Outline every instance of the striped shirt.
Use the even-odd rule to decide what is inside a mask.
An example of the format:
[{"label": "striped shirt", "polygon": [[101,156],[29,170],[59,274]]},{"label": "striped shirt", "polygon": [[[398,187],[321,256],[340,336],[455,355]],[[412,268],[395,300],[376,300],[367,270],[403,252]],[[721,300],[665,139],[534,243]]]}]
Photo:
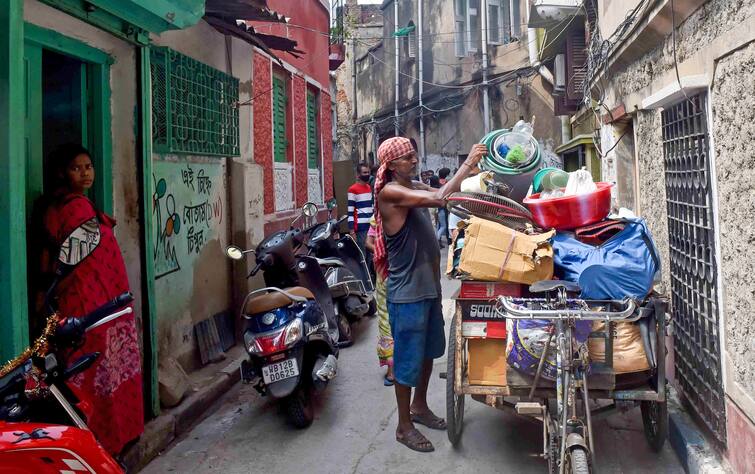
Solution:
[{"label": "striped shirt", "polygon": [[348,220],[349,228],[357,232],[361,232],[368,231],[370,226],[370,220],[373,215],[373,199],[372,190],[369,184],[360,181],[355,183],[348,188]]}]

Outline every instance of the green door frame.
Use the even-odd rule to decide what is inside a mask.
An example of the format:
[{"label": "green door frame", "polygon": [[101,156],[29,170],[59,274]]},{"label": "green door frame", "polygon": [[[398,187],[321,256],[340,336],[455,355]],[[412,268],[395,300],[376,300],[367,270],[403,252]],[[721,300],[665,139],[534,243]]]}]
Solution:
[{"label": "green door frame", "polygon": [[86,144],[93,156],[97,179],[93,190],[94,200],[99,208],[109,215],[113,213],[111,124],[110,109],[110,66],[114,61],[107,53],[74,39],[53,31],[28,23],[24,23],[25,43],[73,57],[87,63],[87,79],[91,88],[93,101],[91,105],[91,113],[87,114],[92,133]]},{"label": "green door frame", "polygon": [[[7,159],[0,161],[0,220],[8,223],[8,235],[0,241],[0,327],[0,360],[8,360],[20,353],[28,344],[28,309],[26,231],[26,191],[27,187],[25,141],[26,119],[30,120],[29,126],[39,118],[39,114],[27,114],[26,107],[30,101],[26,90],[24,48],[26,43],[75,57],[89,64],[93,101],[90,117],[93,134],[90,150],[95,159],[96,172],[100,178],[94,193],[95,200],[105,212],[112,213],[112,190],[109,68],[113,61],[106,53],[60,34],[23,21],[23,0],[9,0],[0,9],[0,51],[4,51],[8,61],[0,61],[0,144]],[[29,178],[38,184],[40,170],[34,168]],[[34,144],[36,153],[40,153],[38,144]]]},{"label": "green door frame", "polygon": [[23,45],[24,39],[23,0],[8,0],[0,4],[0,56],[8,59],[0,61],[0,158],[0,222],[7,223],[3,226],[6,230],[0,238],[0,336],[0,365],[19,354],[28,344],[28,334],[26,256],[26,205],[25,198],[26,178],[24,155],[24,72]]},{"label": "green door frame", "polygon": [[158,366],[157,315],[155,295],[155,276],[152,207],[153,209],[152,148],[152,113],[151,52],[149,46],[141,46],[139,50],[139,116],[141,148],[141,182],[142,188],[141,207],[142,237],[142,280],[143,302],[142,306],[144,367],[150,380],[145,382],[149,388],[145,393],[145,407],[152,416],[159,416],[160,410],[158,380]]}]

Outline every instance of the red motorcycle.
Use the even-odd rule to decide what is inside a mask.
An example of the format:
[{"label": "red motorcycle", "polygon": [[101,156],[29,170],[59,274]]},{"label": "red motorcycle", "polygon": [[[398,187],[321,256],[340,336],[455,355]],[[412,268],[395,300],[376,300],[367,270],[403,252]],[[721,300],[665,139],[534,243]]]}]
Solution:
[{"label": "red motorcycle", "polygon": [[[121,467],[97,441],[87,426],[80,412],[73,406],[78,402],[64,382],[71,377],[91,367],[100,353],[85,354],[69,364],[65,363],[64,352],[80,345],[86,332],[133,311],[131,307],[126,307],[134,298],[126,292],[85,316],[62,318],[52,310],[41,336],[22,354],[0,368],[0,474],[19,473],[123,473]],[[52,309],[49,302],[57,283],[98,246],[100,237],[97,219],[91,219],[74,230],[60,249],[54,281],[45,298],[47,308]]]}]

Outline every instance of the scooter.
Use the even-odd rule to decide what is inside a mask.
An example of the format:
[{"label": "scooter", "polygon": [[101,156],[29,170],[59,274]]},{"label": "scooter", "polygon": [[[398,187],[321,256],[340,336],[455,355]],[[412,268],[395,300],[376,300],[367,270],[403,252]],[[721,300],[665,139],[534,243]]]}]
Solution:
[{"label": "scooter", "polygon": [[[86,332],[131,312],[132,307],[124,307],[134,299],[130,293],[124,293],[86,316],[61,318],[54,311],[48,319],[42,335],[21,355],[0,368],[0,473],[21,472],[48,473],[73,472],[122,473],[121,467],[97,441],[79,412],[74,406],[77,401],[64,382],[73,376],[91,367],[99,353],[86,354],[66,366],[61,350],[78,346]],[[60,280],[89,255],[100,242],[99,223],[93,218],[74,230],[61,248],[54,281],[45,298],[45,306],[50,307],[50,297]]]},{"label": "scooter", "polygon": [[292,222],[289,230],[277,232],[267,237],[253,250],[242,250],[234,245],[226,248],[226,256],[239,261],[248,253],[255,253],[256,266],[250,271],[249,278],[262,269],[266,287],[249,293],[241,306],[244,346],[250,358],[241,363],[241,376],[244,383],[252,384],[262,396],[268,395],[281,401],[290,423],[297,428],[305,428],[312,424],[314,416],[312,397],[315,392],[321,392],[336,375],[339,334],[329,290],[317,258],[297,253],[304,240],[302,232],[292,226],[302,215],[310,218],[316,214],[318,208],[312,203],[306,203],[300,216]]},{"label": "scooter", "polygon": [[339,344],[343,347],[353,344],[354,340],[350,324],[355,322],[365,315],[375,315],[377,308],[374,292],[374,287],[364,254],[350,235],[339,236],[339,225],[348,217],[345,215],[339,219],[331,218],[336,202],[332,199],[326,204],[329,210],[328,221],[316,225],[306,231],[311,235],[307,243],[309,254],[326,261],[324,268],[326,280],[332,296],[340,333]]}]

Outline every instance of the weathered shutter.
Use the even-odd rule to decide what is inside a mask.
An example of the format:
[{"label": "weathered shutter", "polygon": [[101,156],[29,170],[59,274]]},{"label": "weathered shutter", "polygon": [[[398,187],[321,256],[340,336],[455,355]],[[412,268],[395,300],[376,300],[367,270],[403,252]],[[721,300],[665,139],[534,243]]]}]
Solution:
[{"label": "weathered shutter", "polygon": [[317,109],[316,96],[313,92],[309,91],[307,93],[307,116],[308,164],[309,168],[318,168],[319,162],[319,148],[317,122]]},{"label": "weathered shutter", "polygon": [[586,63],[587,55],[584,29],[579,28],[569,31],[566,37],[566,70],[567,74],[566,93],[567,99],[572,100],[582,100],[583,96],[583,89],[586,78]]},{"label": "weathered shutter", "polygon": [[287,162],[287,157],[286,150],[287,146],[286,133],[286,99],[285,82],[281,77],[273,76],[273,124],[274,160],[277,162]]}]

